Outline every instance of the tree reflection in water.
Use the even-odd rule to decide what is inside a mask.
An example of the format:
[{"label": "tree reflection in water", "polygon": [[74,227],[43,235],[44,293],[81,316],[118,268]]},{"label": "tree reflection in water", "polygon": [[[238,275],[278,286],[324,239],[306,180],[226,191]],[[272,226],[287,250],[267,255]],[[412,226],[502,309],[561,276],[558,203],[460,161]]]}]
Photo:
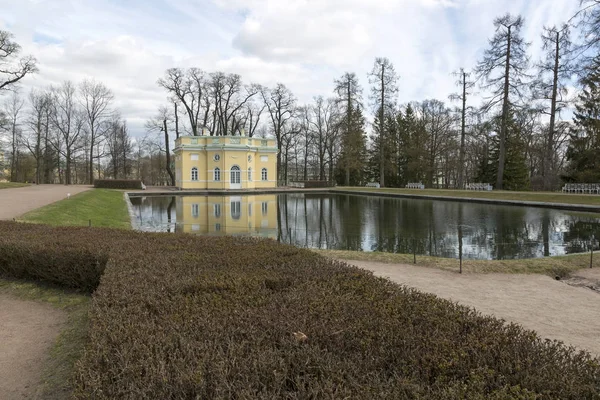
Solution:
[{"label": "tree reflection in water", "polygon": [[[531,258],[589,251],[591,237],[600,238],[600,216],[552,209],[413,199],[401,199],[378,197],[305,193],[288,193],[269,196],[274,203],[273,226],[260,227],[249,224],[248,234],[260,234],[262,228],[273,231],[273,237],[284,243],[310,248],[389,252],[411,254],[416,249],[417,254],[457,258],[461,251],[464,258],[479,259],[502,259]],[[191,222],[176,220],[186,215],[175,208],[180,207],[181,201],[176,201],[176,197],[147,197],[132,199],[135,211],[144,230],[174,232],[177,223],[177,231],[183,231],[179,227]],[[221,234],[228,233],[223,228]],[[246,208],[241,207],[242,215]]]}]

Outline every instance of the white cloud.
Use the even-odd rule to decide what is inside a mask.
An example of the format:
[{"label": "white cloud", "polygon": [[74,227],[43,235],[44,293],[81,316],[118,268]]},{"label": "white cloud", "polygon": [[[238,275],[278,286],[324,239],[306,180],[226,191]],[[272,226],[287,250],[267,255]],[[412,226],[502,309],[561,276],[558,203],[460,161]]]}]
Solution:
[{"label": "white cloud", "polygon": [[388,57],[394,64],[399,75],[399,102],[435,98],[444,100],[455,90],[453,72],[461,67],[473,68],[493,33],[492,19],[507,12],[523,14],[526,19],[525,37],[532,43],[531,53],[534,61],[540,57],[539,36],[543,25],[560,24],[576,11],[577,1],[565,0],[366,0],[133,0],[123,3],[112,0],[52,0],[0,0],[0,28],[11,30],[27,52],[35,55],[39,61],[40,73],[24,80],[25,87],[56,84],[66,79],[77,81],[90,76],[107,84],[115,93],[118,106],[135,134],[142,133],[143,123],[165,99],[165,93],[155,84],[166,68],[177,66],[196,66],[209,71],[220,70],[241,74],[245,81],[271,85],[281,81],[291,88],[301,101],[310,101],[314,95],[332,95],[333,80],[346,71],[357,72],[368,94],[368,75],[376,56]]}]

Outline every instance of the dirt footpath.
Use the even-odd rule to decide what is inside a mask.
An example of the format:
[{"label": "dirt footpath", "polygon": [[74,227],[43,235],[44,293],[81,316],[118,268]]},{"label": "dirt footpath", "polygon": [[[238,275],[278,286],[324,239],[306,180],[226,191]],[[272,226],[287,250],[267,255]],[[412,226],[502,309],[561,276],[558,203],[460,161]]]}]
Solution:
[{"label": "dirt footpath", "polygon": [[[4,400],[31,399],[36,398],[36,393],[40,384],[43,362],[47,358],[48,352],[66,321],[66,315],[50,306],[42,303],[17,299],[4,294],[0,293],[0,399]],[[18,188],[0,189],[0,220],[15,218],[27,212],[66,198],[68,193],[72,195],[91,189],[91,186],[40,185]]]},{"label": "dirt footpath", "polygon": [[75,185],[65,186],[67,185],[35,185],[18,188],[0,189],[0,220],[12,219],[30,211],[66,198],[68,193],[72,195],[91,189],[91,186]]},{"label": "dirt footpath", "polygon": [[[594,355],[600,356],[600,294],[587,288],[570,286],[543,275],[499,274],[462,274],[417,266],[359,261],[346,261],[346,262],[374,272],[378,276],[387,277],[394,281],[474,308],[483,313],[517,323],[528,329],[535,330],[544,338],[561,340],[567,344],[590,351]],[[586,275],[600,276],[600,271],[583,271]]]},{"label": "dirt footpath", "polygon": [[9,400],[34,399],[41,382],[42,366],[52,345],[55,341],[65,323],[67,318],[65,313],[50,306],[42,303],[17,299],[0,293],[0,399]]}]

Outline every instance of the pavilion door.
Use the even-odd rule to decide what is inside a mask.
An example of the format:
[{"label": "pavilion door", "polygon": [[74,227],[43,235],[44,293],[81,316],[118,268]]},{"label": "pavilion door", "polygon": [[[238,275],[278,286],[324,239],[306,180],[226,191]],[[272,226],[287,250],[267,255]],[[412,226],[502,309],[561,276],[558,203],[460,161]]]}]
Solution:
[{"label": "pavilion door", "polygon": [[242,188],[241,181],[241,171],[239,167],[237,166],[233,166],[230,171],[230,189],[240,189]]}]

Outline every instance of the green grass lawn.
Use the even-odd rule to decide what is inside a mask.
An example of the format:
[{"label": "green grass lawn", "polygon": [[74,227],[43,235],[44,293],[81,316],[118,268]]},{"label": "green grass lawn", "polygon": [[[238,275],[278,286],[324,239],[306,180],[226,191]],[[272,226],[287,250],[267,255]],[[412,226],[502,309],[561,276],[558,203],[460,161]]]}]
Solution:
[{"label": "green grass lawn", "polygon": [[460,190],[438,189],[425,189],[383,188],[379,189],[375,188],[357,187],[337,187],[338,190],[348,190],[360,192],[387,193],[392,193],[416,195],[436,196],[504,200],[529,201],[554,203],[577,204],[600,206],[600,195],[569,194],[554,192],[523,192],[501,191],[474,191]]},{"label": "green grass lawn", "polygon": [[[533,273],[544,274],[554,277],[565,277],[577,270],[590,267],[590,253],[530,259],[502,260],[463,260],[463,272],[472,273],[520,273],[529,274]],[[327,257],[345,260],[370,261],[395,264],[413,264],[415,257],[411,254],[402,254],[378,252],[370,252],[335,250],[314,250]],[[455,259],[416,255],[417,265],[459,272],[459,260]],[[594,254],[593,268],[600,268],[600,254]]]},{"label": "green grass lawn", "polygon": [[30,184],[14,182],[0,182],[0,189],[4,189],[15,188],[21,187],[30,186]]},{"label": "green grass lawn", "polygon": [[[53,287],[42,283],[0,278],[0,293],[6,293],[18,298],[48,303],[66,312],[68,316],[68,322],[51,349],[49,359],[43,367],[43,377],[42,398],[53,400],[68,398],[72,390],[72,379],[76,362],[81,357],[87,338],[89,324],[88,313],[91,300],[90,296],[76,292]],[[130,221],[123,191],[103,189],[92,189],[25,214],[20,220],[35,223],[41,223],[58,226],[87,226],[92,219],[92,226],[131,229]]]},{"label": "green grass lawn", "polygon": [[88,191],[77,194],[69,199],[65,199],[30,212],[22,216],[20,219],[27,222],[40,223],[58,226],[87,226],[90,220],[93,227],[106,227],[126,229],[130,229],[130,219],[124,197],[124,192],[119,190],[99,189],[93,189]]}]

